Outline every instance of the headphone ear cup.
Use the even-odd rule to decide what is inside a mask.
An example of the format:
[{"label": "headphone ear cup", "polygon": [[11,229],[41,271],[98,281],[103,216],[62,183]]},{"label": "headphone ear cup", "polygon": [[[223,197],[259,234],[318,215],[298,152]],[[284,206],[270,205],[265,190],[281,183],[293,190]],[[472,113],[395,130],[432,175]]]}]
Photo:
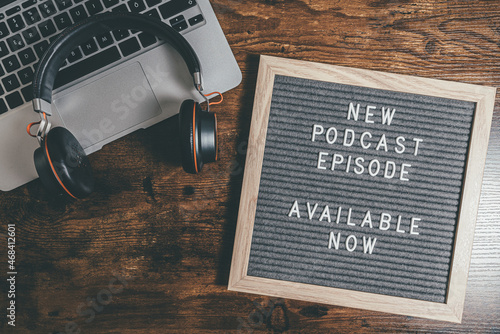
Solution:
[{"label": "headphone ear cup", "polygon": [[201,108],[200,104],[192,100],[187,100],[182,103],[179,116],[181,150],[183,169],[189,173],[199,173],[205,163],[213,162],[217,160],[217,129],[216,131],[217,122],[215,113],[204,111]]},{"label": "headphone ear cup", "polygon": [[200,105],[193,100],[184,100],[180,108],[179,117],[179,127],[182,164],[183,168],[186,172],[194,174],[198,173],[203,168],[203,162],[199,152],[197,137],[197,123],[198,115],[201,109]]},{"label": "headphone ear cup", "polygon": [[43,184],[50,191],[57,194],[65,193],[74,198],[83,198],[89,195],[94,189],[94,181],[90,163],[82,147],[74,136],[67,129],[60,127],[54,128],[46,135],[41,147],[35,150],[34,157],[36,170]]},{"label": "headphone ear cup", "polygon": [[40,147],[35,150],[34,155],[34,161],[36,170],[38,174],[39,178],[44,186],[51,194],[55,194],[59,195],[65,192],[53,173],[43,148]]}]

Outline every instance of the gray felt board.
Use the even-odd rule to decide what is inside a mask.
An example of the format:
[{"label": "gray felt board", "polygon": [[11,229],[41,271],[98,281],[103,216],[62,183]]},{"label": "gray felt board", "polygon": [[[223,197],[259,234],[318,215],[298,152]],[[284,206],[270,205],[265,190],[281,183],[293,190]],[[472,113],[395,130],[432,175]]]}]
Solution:
[{"label": "gray felt board", "polygon": [[[276,75],[274,83],[248,269],[247,275],[437,302],[445,303],[454,238],[475,104],[471,102]],[[381,124],[381,108],[396,109],[391,124]],[[396,167],[393,178],[383,177],[385,161],[392,161]],[[325,132],[332,126],[338,131],[336,141],[332,145],[326,142]],[[373,160],[380,161],[380,172],[373,177],[368,171],[368,163]],[[347,118],[350,102],[355,107],[360,104],[359,119]],[[400,154],[395,152],[397,137],[405,137],[406,151]],[[390,229],[380,229],[381,213],[390,214]],[[364,239],[376,239],[372,251],[365,251]],[[376,107],[371,110],[373,123],[365,122],[366,106]],[[345,129],[353,129],[355,141],[350,147],[342,144],[351,142]],[[360,175],[354,171],[356,157],[363,157],[357,162],[365,167]],[[316,127],[317,134],[312,142],[314,124],[323,126],[324,134]],[[367,150],[360,145],[360,135],[369,131],[362,141],[365,146],[372,143]],[[386,143],[376,148],[382,135],[386,136]],[[368,210],[371,219],[361,226]],[[416,218],[415,227],[411,234],[411,218]],[[335,153],[339,163],[331,170]],[[378,163],[373,163],[371,171],[375,174]],[[396,226],[398,215],[401,219],[398,233]],[[417,156],[414,151],[417,140],[419,144]],[[402,180],[401,175],[402,164],[406,164]],[[390,164],[387,176],[394,173]],[[355,226],[347,224],[349,209],[351,209],[349,222]],[[347,173],[348,156],[352,157]],[[328,139],[333,140],[333,131]]]}]

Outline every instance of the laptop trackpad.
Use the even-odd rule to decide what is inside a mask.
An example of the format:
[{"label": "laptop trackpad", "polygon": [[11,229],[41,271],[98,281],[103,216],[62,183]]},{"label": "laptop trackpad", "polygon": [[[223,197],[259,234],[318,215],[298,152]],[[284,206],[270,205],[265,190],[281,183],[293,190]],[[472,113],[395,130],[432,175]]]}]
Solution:
[{"label": "laptop trackpad", "polygon": [[110,138],[161,113],[161,109],[139,62],[126,67],[62,96],[55,99],[54,103],[65,125],[75,136],[84,148],[105,141]]}]

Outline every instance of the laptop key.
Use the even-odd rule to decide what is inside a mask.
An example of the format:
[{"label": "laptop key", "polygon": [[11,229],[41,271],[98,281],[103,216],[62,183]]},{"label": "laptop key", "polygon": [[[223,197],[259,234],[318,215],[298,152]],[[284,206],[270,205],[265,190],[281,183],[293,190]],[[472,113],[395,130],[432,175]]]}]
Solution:
[{"label": "laptop key", "polygon": [[11,91],[20,87],[20,83],[15,74],[12,74],[2,79],[3,86],[4,86],[7,92]]},{"label": "laptop key", "polygon": [[110,33],[106,33],[96,37],[98,43],[100,47],[100,48],[104,48],[112,44],[114,42]]},{"label": "laptop key", "polygon": [[20,34],[17,34],[7,39],[7,43],[13,52],[25,47],[25,44]]},{"label": "laptop key", "polygon": [[4,100],[2,99],[0,99],[0,114],[2,114],[8,111],[8,108]]},{"label": "laptop key", "polygon": [[185,21],[185,19],[183,15],[180,15],[174,18],[169,20],[170,25],[172,26],[183,21]]},{"label": "laptop key", "polygon": [[71,0],[55,0],[55,1],[57,8],[61,11],[65,9],[70,7],[72,4]]},{"label": "laptop key", "polygon": [[54,24],[51,20],[47,20],[47,21],[40,23],[38,26],[43,37],[47,37],[47,36],[51,35],[56,32],[56,29]]},{"label": "laptop key", "polygon": [[78,47],[72,51],[71,52],[67,59],[70,63],[75,62],[77,60],[81,59],[83,57],[82,53]]},{"label": "laptop key", "polygon": [[46,18],[56,13],[56,9],[52,1],[50,0],[49,0],[39,5],[39,8],[43,16],[44,17]]},{"label": "laptop key", "polygon": [[59,30],[63,30],[64,29],[72,24],[72,22],[68,14],[69,13],[64,12],[54,17],[54,20]]},{"label": "laptop key", "polygon": [[27,43],[27,44],[31,44],[39,40],[40,40],[40,36],[36,28],[35,27],[31,27],[22,32],[22,34],[24,37]]},{"label": "laptop key", "polygon": [[18,54],[21,61],[24,66],[25,64],[25,66],[31,63],[36,61],[36,57],[32,49],[30,48],[26,48],[28,49],[23,50]]},{"label": "laptop key", "polygon": [[5,56],[9,53],[9,49],[8,51],[7,46],[5,42],[4,41],[0,41],[0,57],[3,57]]},{"label": "laptop key", "polygon": [[160,1],[162,0],[146,0],[146,3],[148,7],[152,7],[162,2]]},{"label": "laptop key", "polygon": [[124,29],[121,29],[113,31],[113,34],[117,42],[118,41],[122,40],[130,36],[130,32],[128,30]]},{"label": "laptop key", "polygon": [[17,15],[12,17],[7,20],[7,24],[8,24],[12,32],[15,32],[20,30],[25,27],[25,24],[23,20],[22,19],[21,15]]},{"label": "laptop key", "polygon": [[103,0],[104,6],[107,8],[109,8],[117,4],[118,4],[119,0]]},{"label": "laptop key", "polygon": [[9,35],[9,31],[5,22],[0,22],[0,38],[3,38]]},{"label": "laptop key", "polygon": [[145,32],[138,34],[139,41],[140,39],[141,44],[144,48],[156,43],[156,38],[155,36],[148,33],[143,33]]},{"label": "laptop key", "polygon": [[73,8],[69,11],[73,20],[75,23],[80,21],[88,16],[83,6],[84,5],[77,5],[79,6]]},{"label": "laptop key", "polygon": [[2,62],[7,73],[9,73],[20,68],[20,64],[18,60],[16,55],[12,55],[2,60]]},{"label": "laptop key", "polygon": [[119,42],[119,47],[122,52],[123,56],[125,57],[140,50],[141,48],[136,38],[134,37],[131,38],[120,43]]},{"label": "laptop key", "polygon": [[[4,75],[5,73],[5,72],[0,64],[0,77]],[[0,93],[1,96],[3,93]]]},{"label": "laptop key", "polygon": [[137,13],[141,12],[146,9],[146,6],[143,0],[129,0],[128,3],[129,8],[131,12],[135,12]]},{"label": "laptop key", "polygon": [[159,14],[157,9],[155,8],[154,8],[150,10],[144,13],[144,14],[158,19],[159,20],[161,20],[160,14]]},{"label": "laptop key", "polygon": [[39,58],[41,58],[49,46],[49,43],[45,40],[38,43],[33,46],[38,57]]},{"label": "laptop key", "polygon": [[41,20],[41,17],[37,9],[35,8],[31,8],[23,12],[23,16],[28,24],[33,24]]},{"label": "laptop key", "polygon": [[37,0],[30,0],[23,2],[22,5],[23,8],[27,8],[36,4],[37,2]]},{"label": "laptop key", "polygon": [[20,11],[21,11],[21,7],[20,6],[16,6],[11,8],[5,12],[7,16],[10,16]]},{"label": "laptop key", "polygon": [[46,18],[56,13],[56,9],[52,1],[50,0],[39,5],[38,7],[43,17]]},{"label": "laptop key", "polygon": [[21,89],[21,92],[26,102],[28,102],[32,100],[33,98],[33,89],[31,85],[29,86],[27,86]]},{"label": "laptop key", "polygon": [[172,29],[173,28],[177,31],[179,32],[188,28],[187,22],[186,21],[182,21],[174,25],[172,25]]},{"label": "laptop key", "polygon": [[128,12],[127,6],[124,4],[120,4],[122,5],[117,6],[112,9],[113,12]]},{"label": "laptop key", "polygon": [[178,14],[196,5],[196,1],[194,0],[171,0],[159,6],[160,13],[161,13],[163,18],[166,19],[173,16]]},{"label": "laptop key", "polygon": [[15,92],[6,96],[5,97],[5,98],[10,109],[13,109],[17,107],[22,105],[24,103],[23,99],[19,93],[20,92]]},{"label": "laptop key", "polygon": [[20,79],[21,83],[25,85],[30,83],[32,82],[34,73],[31,67],[25,67],[17,73]]},{"label": "laptop key", "polygon": [[81,47],[83,51],[84,54],[87,55],[91,54],[97,51],[98,49],[97,45],[94,39],[93,38],[89,40],[81,45]]},{"label": "laptop key", "polygon": [[85,5],[90,15],[92,15],[96,14],[100,12],[104,9],[102,5],[99,0],[89,0],[85,2]]},{"label": "laptop key", "polygon": [[202,14],[198,14],[200,15],[197,15],[189,19],[188,21],[191,26],[193,26],[203,21],[204,20]]},{"label": "laptop key", "polygon": [[61,87],[61,86],[71,82],[93,72],[102,68],[119,60],[121,57],[117,47],[113,46],[98,53],[81,61],[67,67],[59,71],[56,78],[55,84],[55,88]]}]

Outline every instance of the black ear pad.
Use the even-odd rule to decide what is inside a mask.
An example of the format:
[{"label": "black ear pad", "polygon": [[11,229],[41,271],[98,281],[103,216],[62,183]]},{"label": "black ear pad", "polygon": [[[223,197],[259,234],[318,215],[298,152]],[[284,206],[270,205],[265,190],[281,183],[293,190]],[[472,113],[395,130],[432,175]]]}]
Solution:
[{"label": "black ear pad", "polygon": [[54,128],[46,135],[41,147],[35,150],[34,157],[35,167],[42,182],[51,192],[59,194],[65,193],[74,198],[83,198],[89,195],[94,189],[94,181],[90,163],[83,149],[75,137],[67,129],[60,127]]},{"label": "black ear pad", "polygon": [[204,112],[202,111],[199,115],[199,127],[198,132],[200,140],[200,147],[199,149],[204,163],[213,162],[217,160],[218,147],[217,136],[217,123],[216,114],[212,112]]},{"label": "black ear pad", "polygon": [[182,160],[182,164],[185,171],[189,173],[197,173],[201,171],[204,163],[216,161],[217,157],[217,141],[216,118],[215,113],[207,112],[203,111],[198,103],[192,100],[185,100],[181,106],[179,116],[180,136],[180,140]]}]

